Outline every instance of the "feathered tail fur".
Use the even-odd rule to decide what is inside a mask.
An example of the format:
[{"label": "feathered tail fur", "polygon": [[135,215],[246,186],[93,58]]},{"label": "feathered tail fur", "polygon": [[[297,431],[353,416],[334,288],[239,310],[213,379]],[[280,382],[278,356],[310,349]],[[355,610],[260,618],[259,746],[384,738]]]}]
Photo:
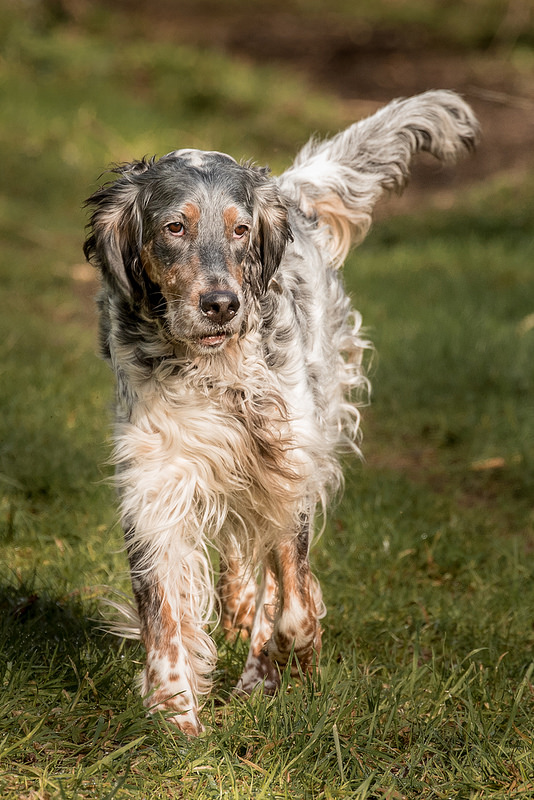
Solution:
[{"label": "feathered tail fur", "polygon": [[427,92],[411,98],[395,100],[370,117],[354,124],[331,139],[324,141],[310,140],[298,154],[292,166],[280,178],[281,185],[307,215],[313,215],[328,226],[330,234],[328,246],[333,260],[337,265],[342,263],[352,242],[363,239],[369,228],[374,205],[385,191],[401,191],[406,184],[412,159],[418,152],[428,152],[443,162],[453,162],[464,152],[474,150],[480,128],[471,109],[456,93],[442,90]]}]

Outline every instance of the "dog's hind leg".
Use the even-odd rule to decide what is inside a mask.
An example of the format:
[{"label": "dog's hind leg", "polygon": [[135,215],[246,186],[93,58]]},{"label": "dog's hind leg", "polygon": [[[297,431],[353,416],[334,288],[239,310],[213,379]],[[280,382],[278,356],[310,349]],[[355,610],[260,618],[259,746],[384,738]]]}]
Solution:
[{"label": "dog's hind leg", "polygon": [[261,686],[266,694],[274,694],[278,688],[280,680],[278,669],[265,651],[265,645],[272,635],[274,614],[276,610],[277,592],[276,582],[273,573],[265,567],[262,581],[257,590],[255,614],[250,639],[250,646],[244,669],[235,689],[235,694],[242,695],[250,695],[255,688]]},{"label": "dog's hind leg", "polygon": [[265,693],[273,694],[280,684],[280,670],[292,659],[291,674],[310,671],[313,667],[314,659],[319,656],[321,645],[321,627],[318,619],[325,615],[320,588],[310,569],[308,560],[309,538],[309,520],[304,517],[297,537],[281,543],[269,556],[270,568],[265,569],[265,577],[258,596],[249,652],[243,673],[236,687],[237,694],[249,694],[258,686],[262,685]]},{"label": "dog's hind leg", "polygon": [[256,575],[250,560],[243,557],[237,546],[229,546],[221,559],[220,574],[217,589],[221,610],[221,623],[227,640],[233,640],[238,637],[245,639],[250,637],[252,630],[254,618],[257,587]]},{"label": "dog's hind leg", "polygon": [[279,595],[272,636],[266,645],[265,650],[272,661],[282,668],[292,659],[291,671],[294,676],[311,670],[320,653],[322,632],[319,620],[325,614],[319,585],[310,570],[308,554],[309,548],[309,519],[303,516],[301,527],[297,537],[278,546],[272,555],[272,568],[277,579]]}]

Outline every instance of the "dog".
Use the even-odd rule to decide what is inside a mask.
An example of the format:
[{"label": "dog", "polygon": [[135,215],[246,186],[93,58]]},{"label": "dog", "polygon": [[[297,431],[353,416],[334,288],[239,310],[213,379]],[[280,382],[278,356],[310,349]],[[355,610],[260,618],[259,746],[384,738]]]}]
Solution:
[{"label": "dog", "polygon": [[[352,243],[362,240],[369,229],[374,206],[384,192],[404,188],[413,156],[423,150],[448,163],[475,146],[479,127],[471,109],[458,95],[447,91],[433,91],[395,101],[327,141],[310,140],[281,177],[218,152],[176,150],[160,158],[144,159],[113,168],[117,177],[87,199],[91,214],[84,254],[100,271],[99,330],[101,352],[115,373],[117,387],[113,461],[140,635],[147,652],[141,691],[149,711],[163,711],[186,735],[200,734],[199,701],[209,690],[217,652],[207,628],[218,614],[227,637],[244,636],[251,644],[236,693],[247,696],[257,687],[274,694],[286,665],[295,676],[314,670],[321,646],[321,619],[325,613],[319,583],[310,571],[309,554],[316,514],[343,482],[338,457],[343,447],[359,452],[360,408],[369,387],[362,358],[369,346],[343,286],[339,269]],[[218,553],[218,583],[214,579],[213,552]]]}]

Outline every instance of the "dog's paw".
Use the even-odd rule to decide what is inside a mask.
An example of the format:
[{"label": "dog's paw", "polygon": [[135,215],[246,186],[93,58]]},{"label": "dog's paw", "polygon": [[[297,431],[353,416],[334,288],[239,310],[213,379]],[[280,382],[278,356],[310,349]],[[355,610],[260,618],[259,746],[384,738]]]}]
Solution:
[{"label": "dog's paw", "polygon": [[238,696],[249,696],[255,689],[262,688],[264,694],[270,695],[275,694],[279,687],[280,683],[280,675],[277,667],[265,652],[262,651],[256,655],[248,658],[243,672],[234,690],[234,694]]}]

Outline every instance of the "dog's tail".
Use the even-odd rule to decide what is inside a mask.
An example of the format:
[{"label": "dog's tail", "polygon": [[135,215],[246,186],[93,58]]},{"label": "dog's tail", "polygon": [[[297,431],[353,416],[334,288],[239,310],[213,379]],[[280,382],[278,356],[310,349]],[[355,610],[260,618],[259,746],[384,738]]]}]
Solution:
[{"label": "dog's tail", "polygon": [[429,91],[411,98],[395,100],[370,117],[354,124],[331,139],[324,141],[310,140],[300,152],[292,166],[279,178],[282,189],[295,200],[303,212],[328,227],[330,235],[328,245],[334,262],[338,264],[343,261],[352,242],[362,240],[369,229],[373,208],[381,195],[388,190],[401,191],[406,184],[412,159],[418,152],[426,151],[444,162],[453,162],[462,152],[474,149],[478,138],[479,125],[471,109],[457,94],[449,91]]}]

